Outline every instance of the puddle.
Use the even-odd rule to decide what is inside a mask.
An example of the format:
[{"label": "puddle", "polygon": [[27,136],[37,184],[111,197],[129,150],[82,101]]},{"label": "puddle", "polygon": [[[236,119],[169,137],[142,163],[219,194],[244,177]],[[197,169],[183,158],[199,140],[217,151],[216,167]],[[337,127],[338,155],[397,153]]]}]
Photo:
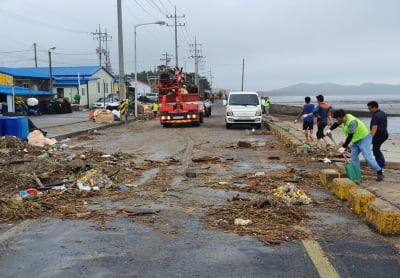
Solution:
[{"label": "puddle", "polygon": [[270,163],[272,164],[263,164],[263,167],[267,169],[276,170],[284,170],[288,168],[286,164],[274,164]]},{"label": "puddle", "polygon": [[234,183],[233,186],[240,188],[246,188],[250,186],[248,184],[240,183]]},{"label": "puddle", "polygon": [[134,183],[137,184],[139,186],[145,183],[150,179],[155,178],[158,172],[159,172],[159,168],[152,168],[154,169],[147,170],[142,173],[142,175],[141,179]]},{"label": "puddle", "polygon": [[237,164],[237,167],[243,168],[247,170],[253,169],[254,167],[253,168],[253,163],[243,162],[241,162]]}]

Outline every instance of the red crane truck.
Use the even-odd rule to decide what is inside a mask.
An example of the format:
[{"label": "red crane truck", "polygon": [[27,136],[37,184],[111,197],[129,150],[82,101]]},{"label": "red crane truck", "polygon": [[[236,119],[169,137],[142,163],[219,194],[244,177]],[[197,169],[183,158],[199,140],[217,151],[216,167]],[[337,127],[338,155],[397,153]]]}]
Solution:
[{"label": "red crane truck", "polygon": [[204,105],[200,97],[199,91],[197,86],[185,80],[185,75],[181,68],[181,70],[176,70],[175,73],[167,72],[161,73],[157,81],[159,110],[158,111],[160,120],[160,124],[164,127],[168,127],[174,125],[178,125],[187,124],[195,126],[199,126],[203,121],[203,109]]}]

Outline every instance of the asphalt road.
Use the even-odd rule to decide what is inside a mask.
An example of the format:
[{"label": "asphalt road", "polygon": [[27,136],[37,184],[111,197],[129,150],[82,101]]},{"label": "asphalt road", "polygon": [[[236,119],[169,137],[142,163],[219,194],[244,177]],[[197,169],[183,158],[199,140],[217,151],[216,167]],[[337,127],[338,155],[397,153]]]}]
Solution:
[{"label": "asphalt road", "polygon": [[[387,239],[375,233],[358,217],[352,214],[349,208],[335,199],[330,192],[320,188],[309,189],[308,194],[322,203],[336,204],[332,206],[310,207],[307,212],[311,216],[306,229],[314,235],[306,240],[287,241],[277,245],[266,245],[253,236],[208,229],[205,223],[205,206],[221,207],[227,204],[227,200],[236,195],[238,191],[199,186],[201,179],[189,179],[186,174],[190,172],[214,181],[218,180],[232,182],[244,175],[290,167],[300,167],[305,171],[314,171],[309,164],[296,165],[283,153],[266,148],[234,149],[238,141],[245,141],[257,146],[280,143],[273,135],[267,133],[253,136],[247,127],[226,130],[223,115],[223,107],[216,105],[211,118],[207,118],[201,127],[162,128],[157,121],[131,122],[127,124],[110,128],[87,140],[76,138],[65,143],[71,146],[97,150],[110,154],[121,152],[134,154],[138,163],[145,160],[162,161],[172,158],[180,163],[144,171],[141,176],[130,181],[137,186],[131,198],[119,199],[100,197],[91,206],[101,207],[105,212],[139,208],[160,211],[156,216],[144,216],[138,220],[118,214],[102,222],[83,220],[62,220],[50,218],[43,218],[15,223],[0,224],[0,277],[319,277],[400,277],[400,259],[398,251],[392,247]],[[223,157],[224,164],[197,164],[192,162],[192,156],[214,155]],[[265,161],[269,155],[278,155],[282,157],[280,161]],[[155,181],[160,188],[141,190]],[[239,193],[245,197],[254,198],[252,194]],[[138,199],[136,194],[148,197]]]}]

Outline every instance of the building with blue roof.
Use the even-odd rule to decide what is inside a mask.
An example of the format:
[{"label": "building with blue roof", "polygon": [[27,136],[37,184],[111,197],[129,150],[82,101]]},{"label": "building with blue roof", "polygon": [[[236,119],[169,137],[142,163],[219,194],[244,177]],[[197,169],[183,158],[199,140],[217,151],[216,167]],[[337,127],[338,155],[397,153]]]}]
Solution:
[{"label": "building with blue roof", "polygon": [[116,92],[113,91],[114,76],[103,67],[99,66],[75,66],[73,67],[52,67],[52,92],[49,92],[50,88],[50,71],[49,67],[40,67],[18,68],[0,67],[0,95],[9,95],[11,90],[15,95],[25,96],[23,95],[38,96],[54,96],[58,98],[66,98],[73,102],[75,95],[79,94],[80,98],[80,105],[91,107],[92,103],[96,101],[100,98]]}]

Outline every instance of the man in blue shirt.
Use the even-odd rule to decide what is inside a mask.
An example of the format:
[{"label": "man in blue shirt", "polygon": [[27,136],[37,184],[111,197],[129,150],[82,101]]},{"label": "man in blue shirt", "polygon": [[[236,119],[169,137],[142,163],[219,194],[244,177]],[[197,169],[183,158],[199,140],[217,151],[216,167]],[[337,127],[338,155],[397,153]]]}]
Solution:
[{"label": "man in blue shirt", "polygon": [[308,95],[306,98],[305,96],[305,104],[304,104],[302,109],[294,122],[295,124],[302,116],[303,120],[303,126],[302,128],[304,131],[306,139],[306,142],[313,141],[312,135],[314,122],[314,118],[313,114],[314,108],[314,104],[311,104],[311,99]]},{"label": "man in blue shirt", "polygon": [[331,110],[331,106],[324,102],[324,97],[323,95],[319,95],[315,97],[317,98],[318,104],[315,108],[314,112],[313,113],[315,117],[316,115],[317,121],[317,131],[316,135],[317,139],[317,145],[316,143],[317,148],[320,141],[324,141],[327,147],[331,146],[330,145],[328,139],[325,135],[324,132],[324,128],[327,126],[328,122],[332,122]]},{"label": "man in blue shirt", "polygon": [[372,139],[373,153],[378,164],[382,169],[386,164],[386,162],[383,154],[380,149],[381,145],[388,139],[387,122],[387,116],[385,112],[379,109],[379,104],[375,101],[370,101],[367,105],[369,110],[372,114],[370,125],[370,132]]}]

